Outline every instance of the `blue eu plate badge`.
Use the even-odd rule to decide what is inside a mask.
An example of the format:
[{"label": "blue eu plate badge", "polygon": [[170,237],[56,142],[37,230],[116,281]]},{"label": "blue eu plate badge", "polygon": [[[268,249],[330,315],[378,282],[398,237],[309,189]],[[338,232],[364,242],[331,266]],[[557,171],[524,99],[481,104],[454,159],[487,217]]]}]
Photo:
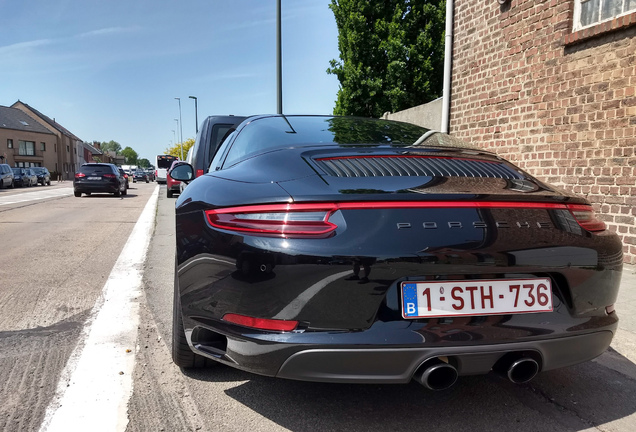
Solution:
[{"label": "blue eu plate badge", "polygon": [[418,316],[417,294],[416,284],[404,284],[402,288],[403,288],[403,306],[404,316]]}]

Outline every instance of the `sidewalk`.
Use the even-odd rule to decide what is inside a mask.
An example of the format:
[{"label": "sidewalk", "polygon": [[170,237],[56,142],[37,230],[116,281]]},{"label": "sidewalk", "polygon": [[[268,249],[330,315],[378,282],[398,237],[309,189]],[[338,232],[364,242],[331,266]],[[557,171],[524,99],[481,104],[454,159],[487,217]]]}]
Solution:
[{"label": "sidewalk", "polygon": [[633,367],[636,363],[636,266],[632,265],[624,265],[618,299],[615,306],[619,319],[618,329],[616,334],[613,339],[610,349],[593,361],[629,377],[636,380],[636,368]]}]

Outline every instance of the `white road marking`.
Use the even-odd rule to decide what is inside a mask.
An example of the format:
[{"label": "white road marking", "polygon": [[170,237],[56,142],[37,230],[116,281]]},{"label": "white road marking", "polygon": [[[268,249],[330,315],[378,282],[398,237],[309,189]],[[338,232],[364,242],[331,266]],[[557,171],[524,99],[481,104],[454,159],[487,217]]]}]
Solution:
[{"label": "white road marking", "polygon": [[4,196],[0,196],[0,206],[5,205],[28,202],[31,201],[68,196],[73,195],[73,186],[68,187],[58,188],[47,190],[42,190],[35,192],[31,192]]},{"label": "white road marking", "polygon": [[151,196],[117,260],[103,289],[101,298],[97,301],[85,326],[80,341],[68,361],[61,375],[55,396],[47,409],[40,431],[54,432],[61,431],[125,431],[128,423],[127,407],[132,394],[135,351],[139,319],[139,298],[141,294],[143,267],[154,224],[159,191],[158,185]]}]

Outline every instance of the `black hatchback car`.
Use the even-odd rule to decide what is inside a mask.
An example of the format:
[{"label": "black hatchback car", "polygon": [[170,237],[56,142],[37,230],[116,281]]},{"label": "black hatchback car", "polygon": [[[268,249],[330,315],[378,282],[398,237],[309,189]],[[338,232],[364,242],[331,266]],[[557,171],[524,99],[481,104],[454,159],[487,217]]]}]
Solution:
[{"label": "black hatchback car", "polygon": [[34,168],[30,168],[33,170],[37,177],[37,183],[44,185],[50,185],[51,183],[49,170],[45,167],[32,167]]},{"label": "black hatchback car", "polygon": [[93,193],[112,193],[117,197],[127,194],[126,183],[126,179],[121,175],[119,170],[115,165],[106,163],[89,163],[81,166],[79,170],[75,175],[73,186],[74,186],[74,193],[75,197],[80,197],[82,193],[89,196]]}]

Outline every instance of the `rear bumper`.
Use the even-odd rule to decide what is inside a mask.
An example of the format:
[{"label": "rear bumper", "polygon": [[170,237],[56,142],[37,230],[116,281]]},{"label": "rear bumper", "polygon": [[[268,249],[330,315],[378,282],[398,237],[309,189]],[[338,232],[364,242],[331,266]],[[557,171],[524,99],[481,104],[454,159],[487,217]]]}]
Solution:
[{"label": "rear bumper", "polygon": [[602,354],[610,345],[613,335],[613,331],[602,331],[585,335],[531,342],[481,346],[415,349],[344,349],[332,350],[320,349],[300,351],[289,358],[282,366],[276,376],[283,378],[311,381],[365,383],[405,383],[410,381],[416,370],[427,360],[438,357],[449,357],[458,370],[459,375],[485,374],[491,371],[499,359],[507,354],[518,353],[535,353],[541,358],[540,365],[542,371],[557,369],[590,360]]},{"label": "rear bumper", "polygon": [[119,185],[109,184],[103,184],[105,183],[97,184],[84,183],[80,184],[74,184],[74,191],[84,193],[88,192],[93,193],[93,192],[98,193],[100,192],[105,193],[115,193],[120,189]]},{"label": "rear bumper", "polygon": [[[375,337],[369,338],[368,331],[357,332],[277,333],[255,332],[247,333],[247,329],[240,328],[244,333],[236,333],[237,326],[221,323],[215,327],[221,332],[207,330],[210,326],[195,326],[193,331],[186,331],[190,345],[194,352],[233,367],[262,375],[306,381],[356,383],[405,383],[411,380],[415,372],[425,362],[436,357],[447,357],[461,375],[488,374],[504,356],[524,355],[533,357],[539,365],[540,372],[570,366],[590,360],[600,355],[609,347],[617,327],[618,318],[615,312],[606,317],[597,319],[594,331],[566,336],[502,343],[473,343],[429,346],[424,339],[418,344],[385,345],[386,341]],[[404,340],[412,335],[405,329],[401,332]],[[370,339],[378,340],[376,346],[370,344]]]}]

